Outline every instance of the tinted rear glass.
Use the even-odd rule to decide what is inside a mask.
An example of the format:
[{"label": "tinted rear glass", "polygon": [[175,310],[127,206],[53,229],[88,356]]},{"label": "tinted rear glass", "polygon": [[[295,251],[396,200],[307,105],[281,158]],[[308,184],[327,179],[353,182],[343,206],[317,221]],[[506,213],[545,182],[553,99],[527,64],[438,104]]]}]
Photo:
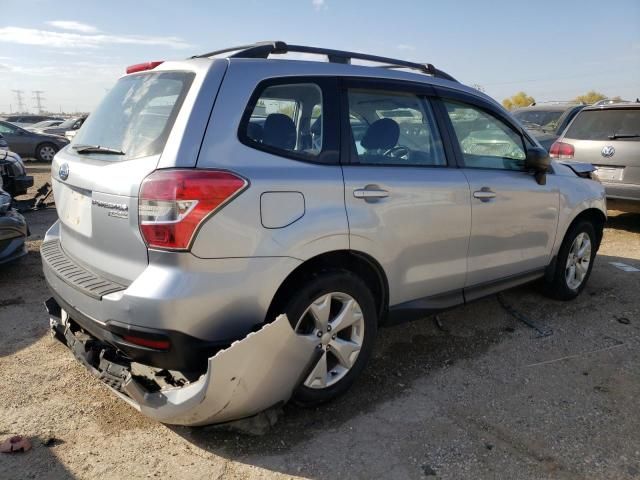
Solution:
[{"label": "tinted rear glass", "polygon": [[132,75],[121,78],[89,117],[73,140],[72,145],[94,145],[122,151],[126,154],[120,156],[110,156],[108,160],[115,161],[136,158],[158,154],[162,152],[173,124],[194,77],[194,73],[182,72],[153,72],[142,74]]},{"label": "tinted rear glass", "polygon": [[609,109],[605,110],[584,110],[578,114],[566,132],[565,137],[570,139],[606,141],[614,139],[618,141],[638,141],[640,133],[640,109]]},{"label": "tinted rear glass", "polygon": [[513,113],[513,116],[523,123],[533,124],[536,126],[554,128],[557,126],[558,121],[564,112],[565,111],[528,110],[530,111],[522,111]]}]

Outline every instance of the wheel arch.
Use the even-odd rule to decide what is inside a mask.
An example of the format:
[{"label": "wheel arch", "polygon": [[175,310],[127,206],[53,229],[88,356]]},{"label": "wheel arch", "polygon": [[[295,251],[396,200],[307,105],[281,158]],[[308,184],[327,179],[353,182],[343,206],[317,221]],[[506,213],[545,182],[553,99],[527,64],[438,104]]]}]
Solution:
[{"label": "wheel arch", "polygon": [[568,225],[564,232],[551,261],[545,271],[545,279],[549,280],[552,278],[555,271],[558,253],[567,235],[575,225],[581,221],[586,220],[593,224],[596,234],[596,252],[599,248],[602,240],[604,226],[606,222],[606,215],[601,209],[594,207],[590,207],[579,212]]},{"label": "wheel arch", "polygon": [[604,212],[597,208],[593,207],[580,211],[574,218],[565,231],[563,237],[563,241],[568,232],[579,222],[585,220],[590,221],[594,226],[596,233],[596,250],[599,249],[602,239],[604,226],[606,222],[606,216]]},{"label": "wheel arch", "polygon": [[269,322],[281,313],[289,295],[293,294],[299,289],[299,285],[314,274],[323,270],[336,269],[346,270],[355,274],[364,281],[366,285],[370,288],[376,304],[379,323],[385,317],[388,310],[389,287],[387,278],[383,268],[375,259],[366,253],[350,250],[335,250],[320,254],[305,261],[290,273],[282,282],[272,300],[266,315],[265,321]]}]

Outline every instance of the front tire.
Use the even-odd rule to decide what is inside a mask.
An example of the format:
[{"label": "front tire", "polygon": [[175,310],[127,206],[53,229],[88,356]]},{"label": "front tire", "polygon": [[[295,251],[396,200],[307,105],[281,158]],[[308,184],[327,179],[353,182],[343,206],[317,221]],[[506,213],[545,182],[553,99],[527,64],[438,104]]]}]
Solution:
[{"label": "front tire", "polygon": [[316,353],[301,384],[293,393],[293,399],[299,404],[306,406],[317,405],[329,401],[346,392],[363,370],[372,353],[376,335],[378,322],[376,306],[371,292],[363,281],[351,272],[343,270],[331,270],[312,275],[289,302],[284,309],[296,333],[307,337],[317,345]]},{"label": "front tire", "polygon": [[545,294],[552,298],[560,300],[571,300],[577,297],[585,287],[591,273],[596,252],[597,242],[594,225],[588,221],[582,221],[570,228],[563,241],[556,260],[555,270],[551,279],[545,280]]},{"label": "front tire", "polygon": [[38,161],[51,163],[55,155],[59,150],[57,146],[51,143],[41,143],[37,148],[35,153]]}]

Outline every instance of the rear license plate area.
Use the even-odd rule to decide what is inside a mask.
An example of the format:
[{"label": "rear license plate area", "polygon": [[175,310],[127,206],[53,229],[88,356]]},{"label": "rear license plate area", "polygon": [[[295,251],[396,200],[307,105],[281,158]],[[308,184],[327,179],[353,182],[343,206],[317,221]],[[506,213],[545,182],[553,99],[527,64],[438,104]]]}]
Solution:
[{"label": "rear license plate area", "polygon": [[596,173],[601,180],[607,182],[612,181],[617,182],[622,181],[624,168],[622,167],[614,167],[596,166]]},{"label": "rear license plate area", "polygon": [[92,229],[91,220],[91,196],[89,192],[74,189],[64,185],[60,185],[59,191],[55,198],[60,219],[67,227],[85,236],[91,236]]}]

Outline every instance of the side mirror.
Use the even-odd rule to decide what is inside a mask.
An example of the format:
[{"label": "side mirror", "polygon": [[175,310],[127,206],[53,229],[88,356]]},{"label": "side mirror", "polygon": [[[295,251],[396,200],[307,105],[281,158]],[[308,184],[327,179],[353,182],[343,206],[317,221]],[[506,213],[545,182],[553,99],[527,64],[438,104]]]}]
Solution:
[{"label": "side mirror", "polygon": [[527,149],[525,161],[525,169],[534,172],[537,183],[541,185],[546,185],[546,172],[547,172],[551,162],[548,152],[544,148],[536,147],[531,147]]}]

